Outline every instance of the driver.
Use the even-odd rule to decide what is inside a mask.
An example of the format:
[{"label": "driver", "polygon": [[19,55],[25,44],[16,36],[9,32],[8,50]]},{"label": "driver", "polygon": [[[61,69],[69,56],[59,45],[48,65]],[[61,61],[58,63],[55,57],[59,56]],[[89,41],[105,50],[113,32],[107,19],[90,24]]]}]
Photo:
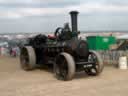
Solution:
[{"label": "driver", "polygon": [[72,37],[72,33],[69,27],[69,25],[70,24],[66,23],[64,24],[64,28],[59,27],[59,28],[56,29],[55,34],[55,35],[58,39],[58,40],[62,41],[63,40],[70,40]]},{"label": "driver", "polygon": [[65,23],[64,26],[64,27],[63,31],[61,35],[63,40],[70,40],[72,37],[72,33],[69,27],[69,23]]}]

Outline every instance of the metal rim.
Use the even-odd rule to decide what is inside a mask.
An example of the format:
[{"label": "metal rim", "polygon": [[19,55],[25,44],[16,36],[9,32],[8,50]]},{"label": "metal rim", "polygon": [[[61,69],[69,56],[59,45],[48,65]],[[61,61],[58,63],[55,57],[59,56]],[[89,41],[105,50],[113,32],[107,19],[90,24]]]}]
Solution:
[{"label": "metal rim", "polygon": [[89,75],[94,75],[94,76],[99,74],[100,72],[100,63],[101,63],[98,59],[97,55],[93,53],[89,54],[89,56],[88,61],[93,62],[94,62],[93,66],[90,68],[85,69],[85,72]]},{"label": "metal rim", "polygon": [[36,58],[34,50],[31,46],[26,46],[21,49],[20,57],[20,61],[22,69],[26,70],[26,71],[34,69],[36,65]]},{"label": "metal rim", "polygon": [[64,56],[61,55],[57,57],[56,64],[56,71],[55,69],[57,77],[57,78],[63,80],[65,80],[68,74],[68,68],[66,58],[65,60]]},{"label": "metal rim", "polygon": [[21,67],[26,70],[27,68],[28,70],[29,64],[29,58],[28,53],[26,48],[22,48],[20,55],[20,57]]},{"label": "metal rim", "polygon": [[75,63],[73,58],[70,54],[63,52],[61,53],[57,56],[56,61],[54,65],[54,69],[55,75],[57,79],[66,81],[71,80],[72,80],[73,76],[74,78],[76,68],[75,67]]}]

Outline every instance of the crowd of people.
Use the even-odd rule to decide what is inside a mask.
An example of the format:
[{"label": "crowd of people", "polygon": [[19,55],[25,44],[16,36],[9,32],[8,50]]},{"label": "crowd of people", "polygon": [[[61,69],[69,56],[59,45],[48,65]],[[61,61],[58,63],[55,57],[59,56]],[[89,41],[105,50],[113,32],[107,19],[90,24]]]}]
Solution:
[{"label": "crowd of people", "polygon": [[0,55],[3,56],[7,56],[16,57],[20,55],[20,50],[18,46],[9,48],[5,47],[0,47]]},{"label": "crowd of people", "polygon": [[20,51],[19,47],[13,47],[15,48],[10,48],[9,52],[10,56],[15,57],[20,55]]}]

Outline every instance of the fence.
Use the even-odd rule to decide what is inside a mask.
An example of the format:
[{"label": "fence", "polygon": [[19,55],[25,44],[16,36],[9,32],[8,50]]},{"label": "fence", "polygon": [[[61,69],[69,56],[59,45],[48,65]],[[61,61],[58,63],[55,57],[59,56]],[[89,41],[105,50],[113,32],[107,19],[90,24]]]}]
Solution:
[{"label": "fence", "polygon": [[107,64],[113,64],[117,65],[119,61],[119,57],[123,56],[127,56],[128,58],[128,51],[98,51],[98,53],[100,53],[104,63]]}]

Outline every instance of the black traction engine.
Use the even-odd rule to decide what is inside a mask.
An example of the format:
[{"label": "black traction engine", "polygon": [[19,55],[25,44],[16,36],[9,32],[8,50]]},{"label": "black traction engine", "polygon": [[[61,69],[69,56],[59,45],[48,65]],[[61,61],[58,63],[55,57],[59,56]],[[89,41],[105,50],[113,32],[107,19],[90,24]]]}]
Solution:
[{"label": "black traction engine", "polygon": [[20,62],[22,69],[26,70],[26,71],[35,69],[37,65],[48,65],[52,64],[54,69],[55,77],[60,80],[66,80],[64,81],[70,80],[73,78],[76,72],[84,71],[89,75],[95,76],[100,74],[102,72],[103,68],[103,62],[100,56],[97,52],[93,51],[89,51],[88,45],[86,41],[79,38],[78,36],[80,33],[77,29],[77,18],[78,12],[76,11],[71,11],[70,14],[71,15],[72,31],[70,28],[68,23],[65,23],[63,28],[61,27],[57,28],[54,33],[54,35],[50,35],[46,36],[47,35],[40,34],[28,39],[29,40],[28,44],[26,44],[21,48],[20,61]]}]

